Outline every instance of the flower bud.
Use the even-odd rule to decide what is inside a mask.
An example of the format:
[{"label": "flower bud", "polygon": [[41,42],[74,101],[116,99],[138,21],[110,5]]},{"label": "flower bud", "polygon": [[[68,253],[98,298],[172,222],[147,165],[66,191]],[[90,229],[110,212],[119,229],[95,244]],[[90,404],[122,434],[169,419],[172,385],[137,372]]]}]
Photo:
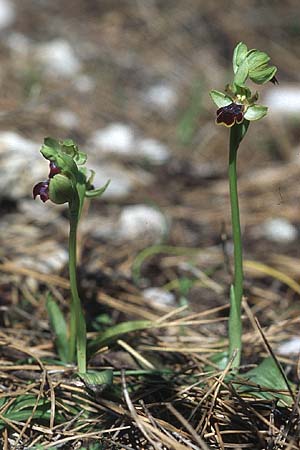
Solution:
[{"label": "flower bud", "polygon": [[62,204],[71,201],[74,194],[74,189],[71,180],[66,176],[61,174],[57,174],[52,178],[50,179],[49,184],[49,199],[53,202],[57,204]]}]

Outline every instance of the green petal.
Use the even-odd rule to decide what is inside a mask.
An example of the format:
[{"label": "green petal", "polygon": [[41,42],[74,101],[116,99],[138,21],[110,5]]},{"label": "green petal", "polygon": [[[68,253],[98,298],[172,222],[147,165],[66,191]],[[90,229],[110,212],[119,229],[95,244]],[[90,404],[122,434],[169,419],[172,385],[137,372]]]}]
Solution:
[{"label": "green petal", "polygon": [[219,108],[226,106],[227,106],[233,102],[233,100],[228,96],[221,92],[215,90],[211,90],[209,93],[210,96],[212,100],[216,105]]},{"label": "green petal", "polygon": [[270,60],[270,58],[265,52],[261,52],[261,51],[256,50],[247,56],[247,59],[249,67],[249,72],[267,64]]},{"label": "green petal", "polygon": [[266,106],[258,105],[254,105],[249,107],[244,115],[244,118],[250,121],[258,120],[266,116],[268,109]]},{"label": "green petal", "polygon": [[236,73],[238,68],[245,58],[248,51],[247,47],[243,42],[239,42],[241,43],[238,43],[234,50],[233,57],[233,67],[234,73]]},{"label": "green petal", "polygon": [[88,198],[92,198],[99,197],[105,192],[110,183],[110,180],[108,180],[106,184],[102,187],[97,189],[88,190],[85,192],[85,196]]},{"label": "green petal", "polygon": [[277,69],[274,65],[269,67],[265,66],[255,70],[249,74],[250,79],[257,84],[264,84],[272,79],[275,75],[277,71]]},{"label": "green petal", "polygon": [[234,78],[234,83],[240,86],[244,86],[244,84],[248,77],[249,71],[247,59],[244,59],[242,63],[238,68]]}]

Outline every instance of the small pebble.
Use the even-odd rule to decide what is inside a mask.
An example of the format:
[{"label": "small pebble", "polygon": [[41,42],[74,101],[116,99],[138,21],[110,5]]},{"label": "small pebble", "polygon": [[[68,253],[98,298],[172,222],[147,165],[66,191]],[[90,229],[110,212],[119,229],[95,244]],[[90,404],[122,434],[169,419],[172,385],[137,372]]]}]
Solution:
[{"label": "small pebble", "polygon": [[126,240],[130,240],[143,239],[154,243],[160,241],[166,233],[168,229],[166,218],[161,212],[152,207],[145,205],[134,205],[125,207],[121,213],[117,225],[117,233],[120,238]]},{"label": "small pebble", "polygon": [[105,153],[115,153],[123,155],[131,153],[134,149],[134,134],[133,129],[129,126],[125,124],[121,123],[112,123],[105,128],[98,130],[96,130],[91,137],[90,141],[91,145]]},{"label": "small pebble", "polygon": [[81,66],[80,62],[75,54],[74,50],[68,41],[60,39],[55,40],[38,45],[36,50],[35,55],[38,60],[44,67],[48,74],[54,76],[60,76],[64,78],[68,78],[75,77],[80,70]]},{"label": "small pebble", "polygon": [[55,124],[63,128],[70,129],[74,129],[78,127],[80,122],[79,117],[73,112],[69,110],[56,110],[52,115],[52,119]]},{"label": "small pebble", "polygon": [[157,109],[163,112],[168,112],[174,109],[178,101],[178,96],[176,90],[169,84],[165,83],[162,83],[151,86],[143,95],[144,99],[147,104],[153,109]]},{"label": "small pebble", "polygon": [[15,8],[13,2],[9,0],[0,0],[0,30],[1,30],[9,26],[15,21],[16,15]]},{"label": "small pebble", "polygon": [[300,113],[300,85],[294,85],[290,86],[288,85],[282,86],[280,85],[273,88],[269,88],[269,89],[264,99],[264,103],[268,106],[271,114],[275,113],[293,115]]},{"label": "small pebble", "polygon": [[175,297],[173,293],[164,290],[160,288],[154,287],[150,288],[148,288],[144,290],[143,291],[143,296],[145,300],[150,303],[151,306],[158,308],[172,307],[175,306]]},{"label": "small pebble", "polygon": [[272,241],[280,243],[288,243],[292,242],[297,239],[298,233],[297,228],[286,219],[282,218],[274,218],[268,220],[262,224],[262,228],[261,232],[266,238]]},{"label": "small pebble", "polygon": [[289,340],[285,342],[278,347],[278,353],[280,353],[282,355],[288,355],[293,353],[295,354],[299,354],[300,352],[300,337],[296,336],[294,336]]}]

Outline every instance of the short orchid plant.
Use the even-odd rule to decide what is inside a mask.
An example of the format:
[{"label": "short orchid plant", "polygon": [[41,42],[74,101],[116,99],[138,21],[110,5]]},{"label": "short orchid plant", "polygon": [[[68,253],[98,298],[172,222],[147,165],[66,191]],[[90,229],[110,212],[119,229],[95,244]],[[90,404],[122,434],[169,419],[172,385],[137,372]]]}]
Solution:
[{"label": "short orchid plant", "polygon": [[262,119],[267,113],[267,107],[257,104],[258,98],[258,92],[252,93],[246,83],[249,79],[254,83],[260,85],[269,82],[278,83],[276,77],[277,67],[269,65],[270,57],[264,52],[254,49],[250,49],[241,41],[234,49],[233,58],[233,82],[225,87],[225,93],[214,90],[210,92],[211,99],[218,106],[216,123],[230,128],[229,155],[229,179],[231,210],[232,228],[234,248],[234,281],[230,291],[229,341],[229,347],[228,356],[233,368],[239,367],[241,359],[242,343],[241,305],[243,293],[243,258],[237,183],[237,152],[240,144],[247,132],[250,122]]},{"label": "short orchid plant", "polygon": [[[33,189],[33,198],[39,197],[44,202],[50,200],[56,204],[61,204],[68,203],[70,228],[69,235],[69,272],[71,291],[70,318],[69,330],[63,333],[64,325],[63,319],[57,327],[58,334],[63,332],[62,340],[67,339],[67,347],[63,359],[69,362],[73,362],[77,359],[78,370],[80,374],[86,374],[86,325],[77,286],[76,267],[77,229],[83,206],[85,199],[101,196],[107,188],[108,184],[98,189],[94,189],[93,184],[94,171],[90,171],[90,176],[85,164],[87,159],[87,155],[79,150],[76,144],[71,140],[58,141],[51,138],[46,138],[40,152],[49,162],[49,172],[48,179],[35,185]],[[61,348],[64,348],[65,342],[62,342]]]}]

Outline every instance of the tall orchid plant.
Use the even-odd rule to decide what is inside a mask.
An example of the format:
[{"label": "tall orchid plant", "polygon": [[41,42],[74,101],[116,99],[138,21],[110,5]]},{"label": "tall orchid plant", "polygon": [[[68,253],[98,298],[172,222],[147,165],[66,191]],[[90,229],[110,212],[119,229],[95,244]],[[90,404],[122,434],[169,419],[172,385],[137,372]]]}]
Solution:
[{"label": "tall orchid plant", "polygon": [[76,265],[77,233],[78,224],[85,199],[100,196],[103,194],[108,184],[96,190],[92,185],[94,174],[92,170],[88,178],[88,171],[85,165],[87,159],[87,155],[79,150],[76,144],[71,140],[57,141],[51,138],[46,138],[40,152],[49,162],[50,169],[48,179],[35,185],[33,189],[33,198],[39,197],[44,202],[50,200],[56,204],[61,204],[68,203],[70,228],[69,235],[69,272],[71,291],[70,318],[68,336],[68,349],[66,357],[67,361],[73,362],[77,359],[78,370],[80,374],[86,374],[86,325],[77,286]]},{"label": "tall orchid plant", "polygon": [[260,85],[270,81],[274,84],[278,83],[276,77],[277,67],[269,65],[270,57],[264,52],[254,49],[249,50],[244,43],[240,42],[234,49],[233,58],[233,82],[225,87],[225,93],[214,90],[210,91],[210,97],[218,107],[216,123],[230,128],[229,153],[229,181],[233,240],[234,244],[234,280],[230,290],[229,342],[228,358],[232,360],[232,367],[239,367],[241,359],[242,343],[241,305],[243,293],[243,267],[242,244],[237,184],[237,151],[247,132],[250,122],[262,119],[267,113],[267,106],[257,105],[258,93],[252,93],[246,83],[249,79],[254,83]]}]

